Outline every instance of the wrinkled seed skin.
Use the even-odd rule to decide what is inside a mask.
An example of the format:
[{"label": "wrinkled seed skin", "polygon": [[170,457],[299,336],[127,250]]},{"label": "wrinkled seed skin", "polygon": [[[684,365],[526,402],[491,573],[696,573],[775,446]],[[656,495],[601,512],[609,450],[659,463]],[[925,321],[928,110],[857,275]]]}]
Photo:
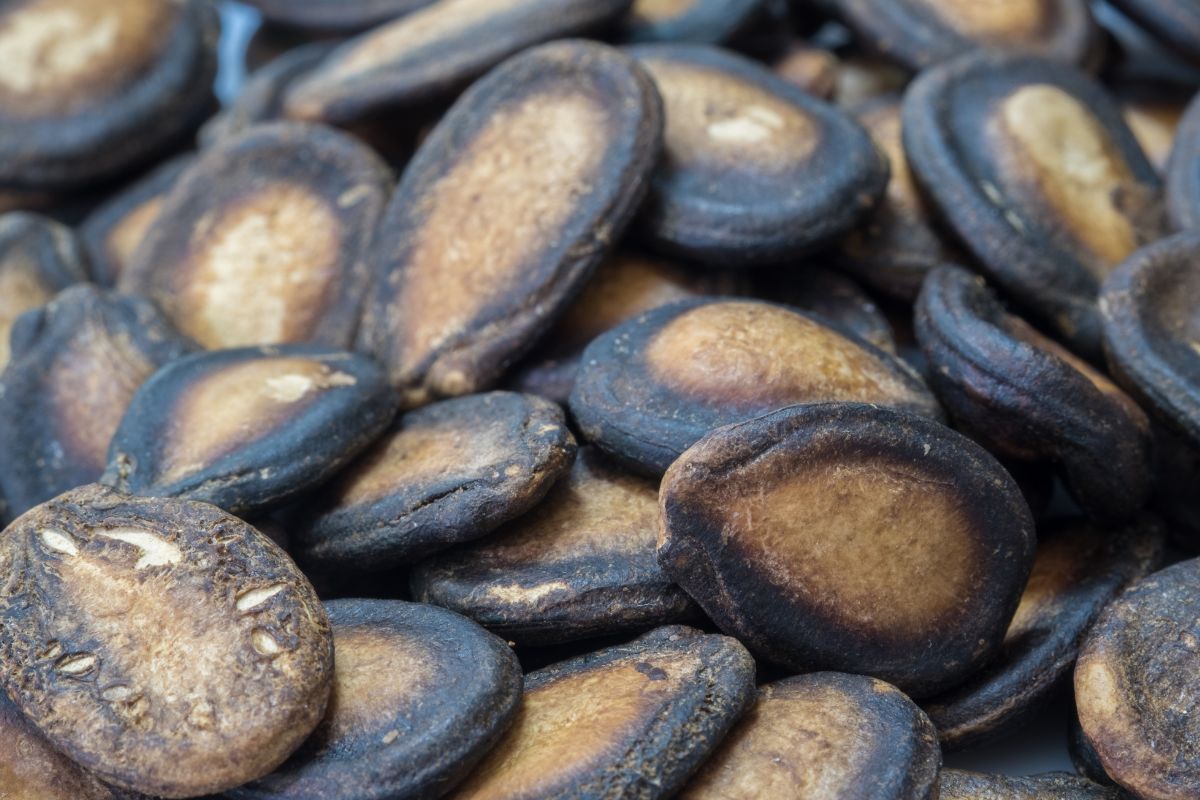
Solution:
[{"label": "wrinkled seed skin", "polygon": [[1031,515],[1015,483],[997,462],[971,441],[924,417],[862,404],[832,403],[788,408],[716,430],[692,447],[668,470],[659,492],[664,517],[658,545],[659,564],[695,599],[723,631],[736,636],[760,657],[793,670],[833,669],[874,675],[919,698],[946,690],[974,673],[998,653],[1033,563],[1035,539]]},{"label": "wrinkled seed skin", "polygon": [[1200,228],[1200,98],[1194,98],[1187,108],[1177,128],[1166,170],[1166,182],[1167,202],[1172,222],[1179,231]]},{"label": "wrinkled seed skin", "polygon": [[505,642],[456,614],[434,607],[400,601],[346,599],[325,603],[332,627],[337,658],[329,709],[319,728],[281,768],[265,778],[225,794],[232,800],[328,800],[352,797],[356,800],[435,800],[464,778],[511,724],[523,693],[519,661]]},{"label": "wrinkled seed skin", "polygon": [[762,0],[690,0],[666,4],[653,0],[635,0],[631,9],[624,17],[619,34],[620,40],[627,43],[684,42],[706,44],[719,44],[735,39],[760,21],[766,3]]},{"label": "wrinkled seed skin", "polygon": [[835,797],[852,797],[862,800],[925,800],[936,797],[937,778],[941,757],[936,731],[927,716],[908,698],[888,683],[863,676],[826,672],[788,678],[759,688],[754,706],[679,796],[683,800],[822,800]]},{"label": "wrinkled seed skin", "polygon": [[266,20],[273,24],[319,34],[348,33],[364,30],[416,11],[431,4],[435,0],[307,0],[303,3],[297,3],[292,0],[248,0],[249,4],[257,8]]},{"label": "wrinkled seed skin", "polygon": [[328,620],[310,584],[280,549],[250,526],[210,505],[183,501],[131,498],[95,484],[71,491],[21,516],[0,541],[0,676],[6,691],[55,747],[114,785],[157,796],[178,798],[225,790],[267,773],[285,759],[319,723],[330,689],[334,656]]},{"label": "wrinkled seed skin", "polygon": [[1200,65],[1200,9],[1187,0],[1113,0],[1113,4],[1176,53],[1194,64]]},{"label": "wrinkled seed skin", "polygon": [[1120,790],[1095,784],[1085,778],[1063,772],[1048,773],[1026,777],[1014,777],[984,774],[952,769],[942,771],[940,779],[940,800],[1123,800],[1127,797]]},{"label": "wrinkled seed skin", "polygon": [[607,648],[526,675],[524,700],[513,727],[462,786],[449,796],[458,800],[619,797],[634,800],[651,800],[672,796],[707,757],[754,700],[754,660],[736,640],[679,626],[659,628],[628,644]]}]

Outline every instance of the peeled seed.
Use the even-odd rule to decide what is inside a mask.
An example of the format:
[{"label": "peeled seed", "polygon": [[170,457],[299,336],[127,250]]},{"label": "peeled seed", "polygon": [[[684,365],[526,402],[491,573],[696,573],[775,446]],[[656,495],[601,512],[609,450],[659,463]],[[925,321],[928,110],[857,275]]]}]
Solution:
[{"label": "peeled seed", "polygon": [[1048,773],[1026,777],[1013,777],[976,773],[959,770],[949,769],[942,772],[939,780],[940,800],[1049,800],[1121,800],[1125,796],[1117,789],[1098,785],[1084,778],[1066,773]]}]

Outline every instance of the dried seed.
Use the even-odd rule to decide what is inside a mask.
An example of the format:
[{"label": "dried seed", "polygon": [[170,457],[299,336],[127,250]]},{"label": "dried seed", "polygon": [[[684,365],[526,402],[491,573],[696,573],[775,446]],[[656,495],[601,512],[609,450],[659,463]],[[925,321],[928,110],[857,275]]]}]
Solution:
[{"label": "dried seed", "polygon": [[110,440],[137,388],[164,364],[187,353],[191,347],[151,304],[137,297],[117,295],[86,284],[67,289],[45,307],[29,311],[19,319],[12,332],[12,359],[0,378],[0,451],[21,456],[0,460],[0,492],[9,504],[7,520],[67,490],[97,480],[104,469]]},{"label": "dried seed", "polygon": [[1097,754],[1088,742],[1082,730],[1077,714],[1073,713],[1069,720],[1068,747],[1070,758],[1077,772],[1092,781],[1103,786],[1115,786],[1114,782],[1105,772]]},{"label": "dried seed", "polygon": [[1095,750],[1106,773],[1136,796],[1161,800],[1192,798],[1200,795],[1200,714],[1195,713],[1200,697],[1200,562],[1195,559],[1166,568],[1136,583],[1106,608],[1085,639],[1075,671],[1075,696],[1080,722],[1088,742]]},{"label": "dried seed", "polygon": [[819,318],[833,327],[863,340],[885,352],[895,355],[897,348],[894,332],[886,316],[865,292],[851,279],[833,270],[807,265],[791,270],[758,271],[754,275],[755,293],[763,298],[793,307]]},{"label": "dried seed", "polygon": [[455,800],[527,797],[615,797],[642,800],[670,797],[707,757],[754,699],[754,662],[738,641],[681,627],[665,627],[625,645],[609,648],[534,672],[526,677],[524,698],[513,727],[459,790],[451,795]]},{"label": "dried seed", "polygon": [[325,604],[332,627],[336,657],[333,688],[327,715],[312,736],[282,767],[266,777],[225,794],[232,800],[324,800],[351,797],[361,800],[440,796],[462,779],[511,724],[521,698],[522,678],[518,661],[506,643],[456,614],[429,606],[388,600],[338,600]]},{"label": "dried seed", "polygon": [[823,100],[832,100],[836,91],[839,72],[841,64],[838,58],[832,51],[812,46],[803,40],[795,40],[790,42],[785,52],[772,62],[772,70],[775,74]]},{"label": "dried seed", "polygon": [[1194,63],[1200,64],[1200,7],[1190,0],[1112,0],[1112,4],[1129,16],[1142,28],[1177,54]]},{"label": "dried seed", "polygon": [[647,474],[661,474],[680,454],[712,429],[791,405],[842,400],[874,403],[940,416],[936,402],[918,376],[898,359],[811,317],[782,306],[756,301],[688,301],[650,311],[600,336],[587,349],[570,401],[572,414],[586,438],[631,467]]},{"label": "dried seed", "polygon": [[629,49],[650,73],[663,97],[666,118],[665,153],[638,221],[644,235],[658,248],[702,261],[738,265],[786,260],[842,235],[870,211],[886,190],[888,166],[863,129],[851,118],[747,59],[719,49],[697,45],[644,45]]},{"label": "dried seed", "polygon": [[500,391],[446,401],[409,413],[398,419],[393,429],[329,486],[295,511],[289,529],[297,558],[317,569],[352,573],[389,569],[439,549],[479,537],[532,508],[569,469],[575,455],[575,444],[559,407],[539,398]]},{"label": "dried seed", "polygon": [[1017,486],[997,462],[970,440],[924,417],[862,404],[835,403],[792,407],[717,430],[688,450],[666,473],[659,493],[664,517],[658,548],[660,563],[725,632],[732,633],[763,658],[795,670],[832,669],[875,675],[920,698],[942,691],[970,676],[998,652],[1032,566],[1035,540],[1031,516]]},{"label": "dried seed", "polygon": [[916,333],[929,365],[930,383],[959,426],[988,448],[1007,457],[1025,460],[1052,460],[1061,464],[1069,489],[1086,513],[1101,522],[1122,522],[1137,512],[1147,499],[1151,466],[1149,420],[1137,405],[1107,377],[1017,317],[1006,312],[981,279],[956,267],[942,267],[929,274],[916,308]]},{"label": "dried seed", "polygon": [[208,149],[178,181],[164,200],[158,220],[119,278],[122,291],[141,293],[155,301],[184,333],[211,349],[310,341],[345,348],[352,340],[369,277],[364,251],[390,192],[390,172],[374,153],[350,137],[327,129],[290,123],[276,123],[257,127]]},{"label": "dried seed", "polygon": [[[307,580],[275,545],[248,525],[208,504],[171,500],[131,498],[97,485],[78,488],[30,511],[10,526],[0,543],[0,677],[11,698],[57,749],[112,784],[156,796],[185,797],[225,790],[265,774],[282,762],[319,723],[329,692],[334,660],[327,617]],[[238,600],[249,589],[278,585],[283,589],[250,609],[238,610]]]},{"label": "dried seed", "polygon": [[641,198],[659,148],[662,116],[651,81],[627,56],[599,44],[565,42],[537,48],[517,56],[471,87],[418,150],[389,206],[374,251],[375,283],[365,311],[359,346],[386,364],[408,407],[478,390],[494,382],[560,314],[616,241]]},{"label": "dried seed", "polygon": [[657,42],[685,42],[717,44],[735,39],[763,19],[765,3],[761,0],[634,0],[632,8],[623,19],[619,35],[621,41],[634,43]]},{"label": "dried seed", "polygon": [[256,7],[269,24],[323,34],[351,33],[368,29],[413,12],[432,4],[435,0],[307,0],[301,4],[291,0],[246,0],[249,4]]},{"label": "dried seed", "polygon": [[1009,777],[950,769],[942,771],[939,781],[940,800],[1122,800],[1123,796],[1119,791],[1095,784],[1085,778],[1065,773],[1048,773],[1027,777]]},{"label": "dried seed", "polygon": [[689,598],[664,575],[654,555],[659,518],[656,484],[624,473],[609,464],[592,448],[582,449],[569,475],[561,480],[534,510],[511,522],[480,542],[433,558],[417,566],[412,575],[414,598],[460,612],[505,637],[522,644],[551,644],[589,637],[630,633],[688,619],[695,610]]},{"label": "dried seed", "polygon": [[1179,124],[1174,140],[1166,172],[1167,178],[1167,203],[1173,223],[1180,229],[1200,229],[1200,94],[1189,105]]},{"label": "dried seed", "polygon": [[103,482],[125,493],[206,501],[243,517],[277,505],[328,479],[374,440],[387,427],[396,411],[396,400],[381,369],[364,357],[309,344],[198,353],[175,361],[160,370],[137,391],[111,441]]},{"label": "dried seed", "polygon": [[1102,280],[1137,248],[1162,236],[1165,228],[1160,180],[1109,95],[1085,75],[1053,61],[1027,56],[981,54],[954,60],[922,73],[904,99],[903,121],[905,149],[915,176],[953,230],[978,259],[993,280],[1063,336],[1077,352],[1095,361],[1100,357],[1101,327],[1096,301]]}]

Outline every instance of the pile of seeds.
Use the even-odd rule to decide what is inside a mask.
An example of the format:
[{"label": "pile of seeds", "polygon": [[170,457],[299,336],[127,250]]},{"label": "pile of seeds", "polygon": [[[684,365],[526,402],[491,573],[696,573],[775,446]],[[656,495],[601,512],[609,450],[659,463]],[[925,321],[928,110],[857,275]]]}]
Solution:
[{"label": "pile of seeds", "polygon": [[[1189,0],[251,0],[263,22],[248,47],[249,80],[221,109],[213,95],[222,12],[254,13],[212,0],[0,0],[0,524],[0,797],[4,800],[339,800],[601,798],[767,800],[1185,800],[1200,796],[1200,4]],[[1073,699],[1068,738],[1080,775],[998,776],[943,768],[944,754],[1005,738],[1060,698]]]}]

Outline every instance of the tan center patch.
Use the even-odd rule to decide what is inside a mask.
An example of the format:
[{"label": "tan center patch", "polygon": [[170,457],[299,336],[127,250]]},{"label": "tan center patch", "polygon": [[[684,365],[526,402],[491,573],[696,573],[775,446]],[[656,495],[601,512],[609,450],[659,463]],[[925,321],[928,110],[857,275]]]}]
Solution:
[{"label": "tan center patch", "polygon": [[631,13],[635,21],[646,22],[659,22],[672,19],[689,11],[697,4],[697,0],[635,0]]},{"label": "tan center patch", "polygon": [[335,746],[338,741],[359,736],[383,720],[403,715],[418,702],[422,693],[436,690],[439,676],[436,662],[432,660],[427,643],[401,638],[391,633],[380,635],[364,628],[341,628],[334,631],[336,659],[333,690],[330,707],[321,734],[329,746]]},{"label": "tan center patch", "polygon": [[924,6],[936,15],[951,29],[967,37],[989,44],[1024,43],[1043,29],[1048,21],[1049,13],[1045,0],[916,0],[917,4]]}]

